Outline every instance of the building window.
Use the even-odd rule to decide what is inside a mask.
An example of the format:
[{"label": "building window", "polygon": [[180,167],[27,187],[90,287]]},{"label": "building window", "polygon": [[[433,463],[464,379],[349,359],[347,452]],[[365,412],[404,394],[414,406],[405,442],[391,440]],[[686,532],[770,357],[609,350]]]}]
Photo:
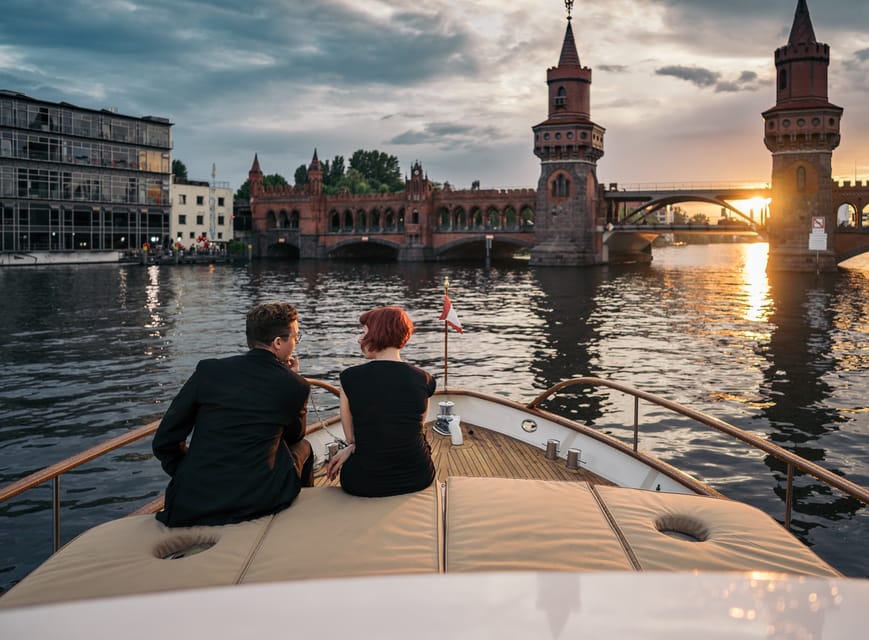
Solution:
[{"label": "building window", "polygon": [[196,196],[196,204],[199,205],[203,205],[204,203],[204,196],[200,195]]},{"label": "building window", "polygon": [[565,198],[570,196],[570,180],[566,178],[563,174],[559,174],[552,182],[552,197],[557,198]]},{"label": "building window", "polygon": [[189,237],[190,239],[194,239],[195,235],[195,232],[191,231],[189,233]]},{"label": "building window", "polygon": [[179,204],[185,205],[187,202],[186,194],[179,194]]},{"label": "building window", "polygon": [[217,219],[218,225],[222,225],[221,226],[225,224],[225,217],[223,216],[218,216],[218,221]]},{"label": "building window", "polygon": [[184,214],[180,214],[178,218],[178,223],[181,225],[186,225],[186,215]]},{"label": "building window", "polygon": [[204,224],[204,216],[202,215],[197,215],[196,218],[196,224],[199,225],[200,225]]},{"label": "building window", "polygon": [[564,87],[558,87],[557,94],[555,98],[554,105],[557,107],[566,107],[566,91]]},{"label": "building window", "polygon": [[223,234],[222,232],[218,232],[218,240],[223,239]]},{"label": "building window", "polygon": [[800,166],[797,170],[797,188],[799,192],[805,191],[806,187],[806,171],[805,167]]},{"label": "building window", "polygon": [[222,207],[225,206],[225,198],[223,197],[218,197],[218,206]]},{"label": "building window", "polygon": [[779,90],[783,90],[787,88],[787,70],[781,69],[779,76]]}]

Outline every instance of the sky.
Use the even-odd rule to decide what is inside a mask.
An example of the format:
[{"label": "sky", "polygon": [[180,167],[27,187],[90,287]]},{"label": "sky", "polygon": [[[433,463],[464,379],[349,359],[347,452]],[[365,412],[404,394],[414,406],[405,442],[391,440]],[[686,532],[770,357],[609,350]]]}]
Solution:
[{"label": "sky", "polygon": [[[547,118],[546,69],[557,64],[567,22],[564,2],[555,0],[125,0],[0,0],[0,88],[93,109],[114,108],[128,116],[162,116],[173,122],[173,158],[185,162],[189,178],[208,180],[215,165],[216,180],[236,189],[245,181],[255,153],[265,174],[279,173],[291,181],[297,166],[309,163],[315,147],[321,160],[350,155],[357,149],[377,149],[397,157],[404,174],[417,159],[432,180],[467,189],[475,179],[484,187],[536,187],[541,165],[533,153],[532,127]],[[592,68],[591,119],[606,129],[604,157],[597,164],[601,183],[635,184],[769,182],[771,158],[763,143],[762,112],[775,104],[773,52],[787,42],[797,0],[576,0],[573,10],[573,26],[581,64]],[[833,154],[833,177],[869,179],[869,3],[865,0],[808,0],[817,40],[830,45],[829,100],[844,108],[841,145]]]}]

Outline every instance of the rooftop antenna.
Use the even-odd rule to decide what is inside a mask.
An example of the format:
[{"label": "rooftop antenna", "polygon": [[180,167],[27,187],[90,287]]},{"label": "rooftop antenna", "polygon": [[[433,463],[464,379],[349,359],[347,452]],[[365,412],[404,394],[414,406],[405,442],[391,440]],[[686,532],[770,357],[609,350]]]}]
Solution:
[{"label": "rooftop antenna", "polygon": [[572,18],[571,13],[572,13],[572,9],[574,2],[574,0],[564,0],[564,2],[567,12],[567,18],[569,22]]}]

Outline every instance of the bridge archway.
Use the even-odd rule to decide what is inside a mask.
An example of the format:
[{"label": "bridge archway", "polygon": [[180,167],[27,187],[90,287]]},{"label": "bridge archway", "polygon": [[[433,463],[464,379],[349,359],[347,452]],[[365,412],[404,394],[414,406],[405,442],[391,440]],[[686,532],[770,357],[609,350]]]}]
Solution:
[{"label": "bridge archway", "polygon": [[[434,252],[435,260],[485,260],[486,254],[486,236],[483,234],[456,239],[438,247]],[[491,241],[490,258],[497,260],[513,259],[518,252],[531,249],[534,245],[533,236],[526,240],[510,237],[502,237],[496,234]]]},{"label": "bridge archway", "polygon": [[369,237],[367,241],[356,238],[336,243],[327,251],[328,257],[335,259],[397,261],[401,246],[394,242],[379,238]]},{"label": "bridge archway", "polygon": [[294,244],[286,242],[273,242],[266,245],[264,257],[268,259],[299,259],[300,255],[300,250],[298,246]]},{"label": "bridge archway", "polygon": [[733,213],[747,222],[754,225],[757,222],[725,200],[697,195],[670,195],[653,199],[644,203],[638,208],[632,212],[621,221],[628,224],[636,224],[642,221],[650,214],[659,209],[668,205],[700,202],[710,204],[716,205]]}]

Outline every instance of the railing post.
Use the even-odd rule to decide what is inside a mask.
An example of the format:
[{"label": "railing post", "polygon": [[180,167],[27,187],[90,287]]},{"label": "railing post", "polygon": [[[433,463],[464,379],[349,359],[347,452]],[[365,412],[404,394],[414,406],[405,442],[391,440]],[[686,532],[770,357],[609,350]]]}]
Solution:
[{"label": "railing post", "polygon": [[60,549],[60,475],[53,477],[53,551],[56,552]]},{"label": "railing post", "polygon": [[633,448],[634,452],[638,452],[638,417],[639,397],[634,395],[634,427]]},{"label": "railing post", "polygon": [[785,528],[789,530],[790,528],[792,505],[793,479],[794,477],[794,467],[792,463],[788,463],[787,468],[786,498],[785,511]]}]

